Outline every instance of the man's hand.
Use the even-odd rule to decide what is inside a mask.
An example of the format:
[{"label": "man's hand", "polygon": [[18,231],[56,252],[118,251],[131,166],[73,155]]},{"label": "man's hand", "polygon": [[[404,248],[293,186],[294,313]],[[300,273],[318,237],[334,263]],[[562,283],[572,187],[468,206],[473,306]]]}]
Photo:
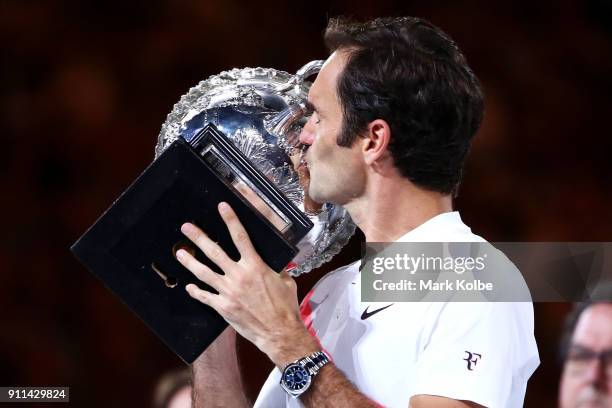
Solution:
[{"label": "man's hand", "polygon": [[233,241],[240,254],[240,260],[236,262],[231,259],[218,244],[211,240],[203,231],[193,224],[187,223],[182,225],[181,231],[202,250],[205,255],[223,271],[224,275],[217,274],[184,250],[177,251],[177,259],[199,279],[216,290],[219,295],[199,289],[195,284],[187,285],[186,289],[191,296],[214,309],[241,335],[254,344],[272,360],[280,368],[293,361],[320,349],[318,343],[308,332],[300,319],[296,285],[293,279],[285,272],[278,274],[265,264],[255,250],[246,231],[229,205],[221,202],[218,207],[221,216],[228,228]]}]

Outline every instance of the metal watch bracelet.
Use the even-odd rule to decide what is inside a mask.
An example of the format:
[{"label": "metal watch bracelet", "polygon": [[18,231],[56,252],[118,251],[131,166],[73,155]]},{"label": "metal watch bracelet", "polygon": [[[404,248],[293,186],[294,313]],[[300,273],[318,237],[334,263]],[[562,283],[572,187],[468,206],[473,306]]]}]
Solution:
[{"label": "metal watch bracelet", "polygon": [[330,361],[329,357],[322,351],[318,351],[295,362],[303,366],[312,376],[316,375],[321,368]]}]

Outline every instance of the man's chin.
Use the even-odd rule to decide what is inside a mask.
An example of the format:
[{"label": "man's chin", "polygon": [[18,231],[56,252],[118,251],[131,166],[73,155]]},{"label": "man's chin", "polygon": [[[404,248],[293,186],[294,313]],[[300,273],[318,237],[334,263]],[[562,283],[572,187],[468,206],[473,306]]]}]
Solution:
[{"label": "man's chin", "polygon": [[306,212],[311,213],[318,213],[323,206],[324,201],[320,201],[317,196],[313,196],[313,195],[310,189],[305,190],[304,203],[304,207]]}]

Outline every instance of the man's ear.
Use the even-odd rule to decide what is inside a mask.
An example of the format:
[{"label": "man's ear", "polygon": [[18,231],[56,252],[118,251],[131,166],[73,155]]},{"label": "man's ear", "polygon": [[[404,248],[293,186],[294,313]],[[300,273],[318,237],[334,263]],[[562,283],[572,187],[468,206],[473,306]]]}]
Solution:
[{"label": "man's ear", "polygon": [[380,159],[385,157],[389,153],[387,149],[391,135],[391,131],[387,121],[380,119],[376,119],[368,124],[366,137],[362,138],[362,151],[365,163],[370,165]]}]

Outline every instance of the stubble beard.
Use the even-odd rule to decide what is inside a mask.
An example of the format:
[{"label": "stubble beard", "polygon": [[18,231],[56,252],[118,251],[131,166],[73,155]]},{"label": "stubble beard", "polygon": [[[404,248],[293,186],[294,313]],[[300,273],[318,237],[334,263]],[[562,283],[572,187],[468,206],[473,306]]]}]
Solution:
[{"label": "stubble beard", "polygon": [[575,407],[578,408],[599,408],[612,407],[612,400],[610,396],[590,386],[582,391],[578,396],[576,400]]}]

